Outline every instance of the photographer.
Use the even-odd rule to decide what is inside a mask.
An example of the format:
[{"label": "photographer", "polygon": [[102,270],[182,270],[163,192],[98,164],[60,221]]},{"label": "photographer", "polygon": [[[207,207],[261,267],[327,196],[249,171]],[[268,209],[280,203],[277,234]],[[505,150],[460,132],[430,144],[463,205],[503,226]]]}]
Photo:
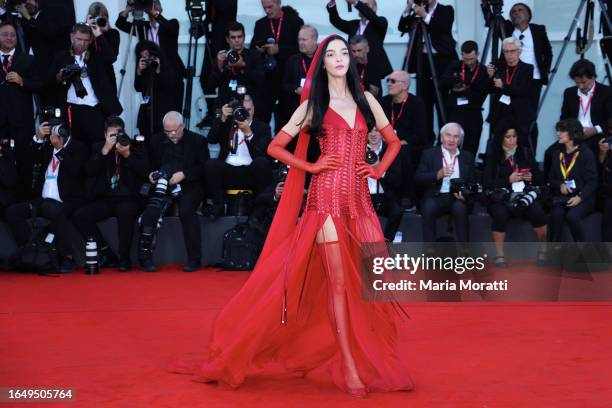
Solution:
[{"label": "photographer", "polygon": [[482,107],[489,91],[489,82],[486,67],[479,63],[478,43],[472,41],[466,41],[461,45],[462,60],[454,62],[450,65],[441,80],[441,86],[444,91],[447,121],[460,123],[465,131],[465,139],[462,146],[462,150],[469,151],[476,156],[478,152],[483,124]]},{"label": "photographer", "polygon": [[[101,29],[96,25],[90,27],[84,24],[77,24],[72,28],[71,39],[72,45],[71,50],[58,53],[55,57],[50,67],[48,82],[53,82],[65,92],[71,131],[74,139],[81,141],[89,147],[93,144],[104,140],[104,122],[106,117],[113,115],[119,115],[123,110],[117,98],[116,89],[107,72],[109,63],[111,66],[116,59],[116,54],[102,33]],[[93,51],[87,51],[95,37],[97,45]]]},{"label": "photographer", "polygon": [[387,84],[388,94],[381,99],[381,104],[400,140],[401,146],[399,158],[401,164],[402,182],[402,206],[406,209],[411,209],[417,201],[417,195],[415,186],[412,182],[413,176],[419,161],[420,155],[426,145],[426,128],[425,107],[421,98],[408,92],[410,85],[410,76],[405,70],[392,72],[386,80]]},{"label": "photographer", "polygon": [[[600,192],[601,202],[600,204],[603,210],[602,225],[602,234],[603,242],[612,242],[612,152],[611,148],[612,142],[612,129],[608,127],[607,136],[599,140],[599,151],[598,155],[601,178]],[[608,123],[612,122],[612,117]]]},{"label": "photographer", "polygon": [[391,73],[392,67],[384,48],[384,42],[387,32],[388,26],[388,22],[385,17],[377,15],[377,5],[376,0],[346,0],[347,3],[355,7],[359,13],[359,19],[347,20],[340,18],[335,0],[330,0],[327,4],[327,9],[330,23],[339,30],[347,34],[350,40],[354,35],[360,35],[366,38],[369,44],[371,51],[370,59],[378,64],[381,77],[382,78]]},{"label": "photographer", "polygon": [[[15,9],[22,17],[20,21],[24,34],[25,50],[27,54],[31,49],[34,56],[39,77],[45,78],[49,64],[57,53],[70,48],[70,35],[72,24],[72,17],[69,8],[56,2],[48,2],[41,5],[38,0],[18,0]],[[40,106],[58,106],[61,100],[52,86],[46,86],[39,95]]]},{"label": "photographer", "polygon": [[83,165],[86,158],[86,147],[70,136],[68,128],[63,124],[50,127],[47,122],[43,122],[39,127],[31,147],[30,153],[34,160],[33,183],[33,196],[38,197],[31,201],[14,204],[7,209],[6,217],[19,248],[27,243],[31,233],[27,221],[31,217],[38,216],[49,220],[56,239],[57,250],[61,258],[60,272],[70,272],[75,269],[75,265],[71,243],[67,233],[70,225],[69,220],[70,215],[84,203]]},{"label": "photographer", "polygon": [[377,64],[373,63],[369,64],[369,57],[368,55],[370,50],[367,39],[360,35],[354,35],[350,41],[350,47],[356,63],[361,82],[362,89],[371,93],[377,98],[382,96],[381,87],[381,82],[383,77],[377,68]]},{"label": "photographer", "polygon": [[272,177],[272,169],[271,162],[267,155],[267,147],[271,140],[271,131],[269,125],[253,117],[255,112],[252,99],[249,95],[245,95],[242,103],[232,103],[233,107],[227,104],[223,106],[221,118],[215,122],[208,136],[208,143],[219,143],[221,150],[218,158],[209,160],[205,166],[205,171],[209,195],[213,202],[213,217],[223,216],[224,200],[224,190],[229,189],[252,189],[256,195],[265,189]]},{"label": "photographer", "polygon": [[284,74],[282,86],[284,96],[282,105],[286,112],[294,112],[300,104],[300,100],[301,94],[308,70],[315,52],[318,46],[318,32],[314,26],[306,25],[300,28],[298,35],[299,53],[291,56],[287,62]]},{"label": "photographer", "polygon": [[[100,2],[94,2],[89,7],[86,19],[87,24],[92,27],[95,25],[99,27],[103,36],[111,46],[115,54],[115,58],[118,57],[120,44],[120,35],[118,29],[111,28],[110,23],[108,10],[104,4]],[[107,75],[111,78],[111,82],[115,87],[115,94],[116,92],[116,77],[113,64],[107,64]],[[97,47],[97,41],[94,39],[90,46],[90,52],[94,52]]]},{"label": "photographer", "polygon": [[260,99],[257,103],[257,116],[264,122],[269,123],[273,112],[277,112],[275,118],[276,127],[280,129],[289,118],[282,118],[277,109],[277,101],[281,94],[282,78],[288,58],[298,52],[298,33],[304,22],[295,9],[289,6],[281,7],[281,0],[260,0],[266,16],[256,21],[250,48],[259,52],[264,60],[265,79],[261,86],[263,90]]},{"label": "photographer", "polygon": [[[488,210],[492,218],[492,234],[496,249],[495,266],[500,267],[506,267],[504,255],[504,244],[508,219],[512,216],[524,218],[530,221],[538,241],[542,242],[546,240],[547,228],[547,218],[536,190],[530,187],[543,186],[543,177],[536,162],[534,157],[527,148],[518,146],[518,126],[511,119],[500,122],[497,129],[487,157],[483,180],[484,188],[491,193],[491,200]],[[538,261],[544,261],[543,254],[538,255]],[[532,195],[525,195],[532,191]],[[531,197],[535,200],[530,202]]]},{"label": "photographer", "polygon": [[269,182],[266,188],[255,197],[253,205],[253,209],[250,215],[250,220],[256,225],[260,226],[260,228],[267,231],[271,224],[282,195],[288,170],[287,166],[282,165],[275,170],[272,182]]},{"label": "photographer", "polygon": [[455,123],[447,123],[440,131],[440,145],[424,151],[414,179],[415,183],[426,188],[421,206],[423,242],[434,242],[436,238],[436,219],[443,215],[450,214],[454,222],[456,238],[458,242],[467,242],[469,234],[469,213],[471,205],[464,194],[472,186],[474,157],[469,151],[462,152],[458,151],[464,136],[462,127]]},{"label": "photographer", "polygon": [[157,267],[153,263],[152,252],[159,221],[170,201],[175,200],[178,205],[179,217],[182,225],[184,240],[189,261],[183,267],[184,272],[192,272],[199,269],[201,261],[201,241],[199,217],[196,212],[203,197],[203,190],[204,166],[210,156],[206,138],[185,129],[182,114],[172,111],[167,113],[163,119],[163,133],[154,135],[151,146],[151,168],[157,170],[149,175],[149,179],[155,186],[157,191],[160,184],[159,180],[163,180],[168,191],[160,198],[157,194],[149,199],[142,215],[140,224],[139,253],[139,260],[144,271],[155,271]]},{"label": "photographer", "polygon": [[503,42],[504,61],[500,60],[496,65],[491,64],[487,65],[487,72],[490,82],[491,97],[493,101],[488,120],[494,129],[502,119],[512,119],[519,125],[519,146],[528,147],[534,155],[537,150],[537,135],[531,133],[531,140],[528,139],[530,125],[535,118],[536,106],[532,105],[530,94],[533,81],[533,66],[525,63],[520,60],[522,46],[520,41],[513,37],[508,37]]},{"label": "photographer", "polygon": [[[117,28],[127,34],[132,33],[132,26],[136,24],[135,34],[140,42],[147,40],[153,42],[158,45],[176,72],[181,78],[185,78],[186,69],[184,64],[178,53],[179,23],[177,19],[167,19],[162,15],[163,9],[159,0],[128,0],[126,7],[119,15],[115,23]],[[182,102],[184,92],[184,85],[181,81],[181,86],[177,91]],[[149,21],[144,21],[143,12],[148,15]],[[132,22],[128,22],[128,17],[131,12],[133,18]]]},{"label": "photographer", "polygon": [[[82,207],[73,214],[72,220],[84,239],[95,238],[99,255],[98,262],[100,267],[116,265],[120,271],[128,271],[131,267],[130,252],[132,242],[135,223],[143,207],[143,201],[139,194],[141,185],[146,181],[150,172],[146,151],[143,146],[137,146],[137,142],[130,139],[125,133],[123,120],[118,117],[109,117],[105,123],[105,142],[94,146],[94,152],[85,166],[86,175],[94,179],[94,183],[90,195],[93,199],[89,204]],[[118,234],[119,240],[118,261],[98,228],[96,223],[114,216],[117,216]]]},{"label": "photographer", "polygon": [[32,101],[33,93],[41,89],[42,81],[35,66],[34,58],[28,54],[22,52],[16,48],[17,42],[15,27],[8,23],[0,23],[0,135],[15,140],[15,157],[17,161],[19,181],[18,186],[18,193],[24,198],[29,196],[27,186],[31,186],[30,173],[32,163],[28,155],[29,140],[34,130],[33,109]]},{"label": "photographer", "polygon": [[180,111],[182,104],[180,90],[183,80],[174,70],[173,66],[168,63],[160,48],[154,43],[150,41],[138,42],[135,50],[137,61],[136,71],[134,79],[134,89],[142,94],[142,102],[139,108],[137,126],[148,145],[152,135],[162,131],[162,118],[168,111]]},{"label": "photographer", "polygon": [[0,141],[0,216],[3,216],[7,207],[15,201],[15,191],[18,183],[17,174],[17,170],[13,148],[11,145],[12,140],[2,139]]},{"label": "photographer", "polygon": [[218,89],[218,97],[216,102],[219,108],[228,102],[239,86],[243,86],[255,93],[255,100],[258,106],[262,104],[257,99],[257,90],[259,90],[264,80],[264,73],[262,61],[260,55],[255,51],[245,48],[245,35],[244,26],[240,23],[234,22],[229,24],[226,30],[226,40],[230,47],[230,50],[221,50],[216,55],[216,63],[208,77],[201,76],[200,79],[203,89],[208,93],[213,93]]},{"label": "photographer", "polygon": [[[435,0],[407,0],[407,6],[400,19],[397,29],[402,33],[411,33],[415,23],[422,21],[427,25],[427,30],[431,39],[433,58],[437,77],[440,78],[452,62],[459,59],[455,50],[456,42],[451,34],[454,21],[454,10],[452,6],[440,4]],[[427,125],[426,129],[429,145],[433,144],[435,138],[434,125],[434,104],[438,110],[438,122],[441,126],[441,118],[436,98],[432,74],[426,55],[421,55],[422,61],[422,70],[419,87],[421,93],[419,95],[425,103]],[[417,72],[417,58],[419,54],[426,54],[425,38],[416,38],[414,44],[414,49],[408,62],[408,72],[413,73]]]},{"label": "photographer", "polygon": [[583,137],[583,127],[577,119],[568,119],[557,122],[556,127],[558,142],[561,146],[558,152],[553,155],[552,164],[550,169],[549,178],[553,195],[550,226],[552,242],[561,242],[562,227],[565,220],[568,223],[574,242],[583,242],[585,237],[582,220],[594,211],[598,178],[595,159],[590,148],[584,146],[580,143]]},{"label": "photographer", "polygon": [[[399,199],[401,196],[402,174],[399,160],[395,160],[383,176],[378,180],[372,178],[368,178],[368,186],[374,207],[378,215],[386,216],[387,220],[384,231],[385,238],[388,242],[392,242],[399,227],[401,222],[403,210],[399,203]],[[385,154],[387,145],[383,141],[382,135],[375,127],[368,133],[368,140],[366,162],[373,166],[377,165]]]}]

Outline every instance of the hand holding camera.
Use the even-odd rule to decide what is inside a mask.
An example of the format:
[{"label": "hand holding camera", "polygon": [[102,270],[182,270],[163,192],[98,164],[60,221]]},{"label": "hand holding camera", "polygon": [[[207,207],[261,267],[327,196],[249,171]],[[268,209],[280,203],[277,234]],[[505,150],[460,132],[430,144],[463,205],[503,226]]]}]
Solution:
[{"label": "hand holding camera", "polygon": [[232,116],[232,108],[228,105],[230,104],[225,104],[221,109],[221,120],[224,124],[228,118]]},{"label": "hand holding camera", "polygon": [[20,13],[21,16],[27,20],[31,20],[31,16],[26,6],[26,2],[25,1],[14,5],[15,10]]},{"label": "hand holding camera", "polygon": [[117,142],[117,134],[115,133],[111,133],[107,130],[105,137],[105,143],[102,149],[101,153],[105,156],[109,154],[110,152],[115,146]]},{"label": "hand holding camera", "polygon": [[36,133],[37,139],[41,141],[43,140],[51,134],[51,128],[48,123],[49,122],[42,122],[39,126]]}]

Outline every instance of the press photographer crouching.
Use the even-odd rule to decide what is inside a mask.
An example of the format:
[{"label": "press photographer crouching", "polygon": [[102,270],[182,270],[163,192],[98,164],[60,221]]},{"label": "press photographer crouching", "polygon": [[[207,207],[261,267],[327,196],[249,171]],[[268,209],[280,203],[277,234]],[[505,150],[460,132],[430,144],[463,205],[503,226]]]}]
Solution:
[{"label": "press photographer crouching", "polygon": [[549,181],[551,185],[552,198],[551,223],[551,242],[561,242],[562,229],[564,221],[568,223],[574,242],[585,242],[584,229],[582,225],[582,220],[594,211],[598,178],[596,166],[596,161],[590,148],[582,145],[583,133],[583,127],[577,119],[567,119],[556,123],[557,139],[562,148],[553,156],[549,176]]},{"label": "press photographer crouching", "polygon": [[251,95],[244,94],[245,90],[239,87],[239,92],[231,102],[223,106],[220,119],[215,120],[208,137],[208,143],[220,143],[220,154],[218,158],[209,160],[206,164],[206,176],[209,195],[213,202],[212,213],[213,218],[223,216],[224,202],[224,190],[229,189],[252,189],[256,195],[263,191],[267,186],[272,178],[272,165],[267,153],[267,147],[271,140],[271,130],[268,124],[254,118],[255,111]]},{"label": "press photographer crouching", "polygon": [[[85,166],[86,175],[93,181],[88,192],[92,199],[90,203],[76,211],[71,219],[85,240],[95,239],[98,256],[98,267],[102,268],[116,265],[121,272],[131,269],[130,251],[135,223],[143,207],[144,201],[139,192],[142,185],[147,179],[150,172],[150,167],[143,141],[131,139],[125,132],[123,119],[117,117],[109,117],[105,123],[105,142],[94,145],[94,152]],[[118,249],[119,260],[114,254],[98,228],[96,223],[114,216],[117,218],[119,244]]]},{"label": "press photographer crouching", "polygon": [[261,192],[255,197],[253,208],[249,220],[257,225],[263,230],[267,231],[272,221],[282,195],[286,178],[289,170],[285,164],[279,166],[274,170],[272,182]]},{"label": "press photographer crouching", "polygon": [[[520,217],[529,220],[539,242],[545,241],[547,234],[547,217],[541,204],[543,177],[533,156],[527,147],[518,145],[518,125],[512,120],[504,120],[498,125],[487,157],[483,182],[489,201],[488,210],[492,218],[492,234],[496,249],[495,266],[503,268],[507,267],[504,255],[504,244],[508,219],[512,217]],[[538,252],[538,262],[544,262],[546,255],[542,252]]]},{"label": "press photographer crouching", "polygon": [[463,140],[464,135],[462,127],[456,123],[448,123],[440,131],[441,145],[424,151],[415,176],[415,183],[426,188],[421,206],[423,239],[424,242],[434,242],[436,238],[436,219],[443,215],[450,214],[454,222],[456,238],[458,242],[467,242],[469,230],[469,211],[471,204],[467,199],[478,190],[478,186],[473,181],[473,168],[474,156],[468,151],[459,151],[459,147]]},{"label": "press photographer crouching", "polygon": [[134,81],[134,89],[142,94],[142,101],[138,113],[137,126],[147,143],[151,140],[151,135],[162,131],[162,120],[165,114],[170,111],[179,111],[182,105],[181,96],[182,79],[173,66],[167,63],[167,59],[160,48],[154,43],[150,41],[142,41],[137,44],[135,52],[137,59],[136,73]]},{"label": "press photographer crouching", "polygon": [[[107,66],[114,63],[116,59],[116,53],[103,35],[100,27],[79,23],[74,26],[71,35],[72,46],[70,50],[59,52],[55,57],[50,67],[48,82],[54,83],[61,89],[68,107],[70,122],[70,127],[73,138],[87,144],[89,149],[95,143],[104,141],[104,124],[105,118],[111,115],[118,115],[122,112],[122,108],[117,97],[115,85],[109,75]],[[92,50],[88,50],[95,37],[97,46]]]},{"label": "press photographer crouching", "polygon": [[70,240],[67,234],[70,225],[69,218],[72,213],[84,203],[83,165],[87,155],[85,146],[71,137],[68,129],[65,124],[55,124],[51,127],[48,122],[43,122],[39,127],[32,144],[30,153],[34,159],[33,182],[33,196],[38,198],[31,201],[14,204],[7,209],[6,216],[11,230],[19,247],[23,246],[27,243],[31,233],[27,220],[32,217],[41,217],[47,219],[51,222],[51,229],[54,233],[57,250],[61,258],[60,267],[60,272],[70,272],[76,269]]},{"label": "press photographer crouching", "polygon": [[201,261],[201,241],[199,217],[196,212],[203,197],[204,165],[210,156],[206,138],[185,129],[182,115],[175,111],[167,112],[163,120],[164,133],[154,135],[151,145],[150,167],[155,170],[149,174],[149,180],[152,184],[142,192],[147,198],[147,203],[139,223],[139,238],[138,249],[141,268],[145,271],[152,272],[156,270],[153,260],[153,253],[157,232],[165,212],[174,200],[177,204],[189,262],[182,268],[186,272],[192,272],[199,269]]}]

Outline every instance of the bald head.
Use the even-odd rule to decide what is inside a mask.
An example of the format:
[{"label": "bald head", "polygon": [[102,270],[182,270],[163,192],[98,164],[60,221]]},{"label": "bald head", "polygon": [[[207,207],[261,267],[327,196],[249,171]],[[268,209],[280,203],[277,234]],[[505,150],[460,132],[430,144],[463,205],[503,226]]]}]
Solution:
[{"label": "bald head", "polygon": [[410,84],[410,77],[407,71],[402,70],[398,70],[392,72],[387,79],[388,93],[394,97],[398,97],[404,98],[408,92]]},{"label": "bald head", "polygon": [[300,30],[298,34],[298,38],[299,52],[309,57],[313,56],[317,48],[318,32],[314,26],[308,25],[304,25]]},{"label": "bald head", "polygon": [[166,113],[163,119],[163,126],[164,132],[170,140],[174,143],[178,143],[181,139],[183,135],[184,130],[183,117],[179,112],[174,111],[170,111]]}]

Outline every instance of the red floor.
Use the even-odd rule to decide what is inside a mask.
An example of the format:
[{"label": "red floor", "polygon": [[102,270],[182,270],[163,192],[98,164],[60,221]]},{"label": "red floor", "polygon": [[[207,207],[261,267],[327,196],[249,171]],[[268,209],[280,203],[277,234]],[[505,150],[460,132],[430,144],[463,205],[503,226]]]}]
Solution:
[{"label": "red floor", "polygon": [[[140,272],[122,273],[107,271],[95,277],[76,273],[57,278],[7,273],[0,274],[0,387],[70,387],[76,389],[76,401],[69,404],[12,404],[18,407],[50,406],[85,407],[322,407],[358,406],[387,407],[576,407],[587,408],[612,406],[612,303],[537,304],[414,303],[407,306],[413,320],[402,328],[403,357],[409,362],[417,388],[414,392],[372,394],[365,400],[358,400],[343,394],[328,382],[325,372],[316,373],[309,379],[252,378],[236,391],[190,381],[189,377],[165,373],[163,368],[169,361],[204,350],[214,315],[247,278],[248,273],[207,270],[197,273],[184,273],[170,267],[157,273],[147,274]],[[0,408],[12,405],[0,402]]]}]

